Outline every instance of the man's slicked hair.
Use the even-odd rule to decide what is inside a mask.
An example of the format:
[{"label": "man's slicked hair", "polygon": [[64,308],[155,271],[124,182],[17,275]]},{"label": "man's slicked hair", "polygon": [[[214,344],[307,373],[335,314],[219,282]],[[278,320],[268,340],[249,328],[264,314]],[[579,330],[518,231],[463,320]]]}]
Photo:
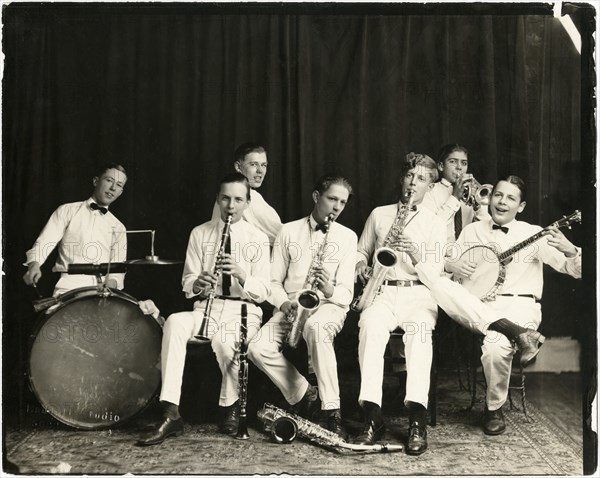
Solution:
[{"label": "man's slicked hair", "polygon": [[234,153],[234,162],[242,162],[248,154],[255,152],[256,153],[266,153],[266,149],[261,144],[251,142],[247,142],[242,144],[237,147]]},{"label": "man's slicked hair", "polygon": [[247,190],[247,194],[246,197],[249,202],[250,200],[250,185],[246,177],[242,174],[238,172],[234,172],[227,175],[222,178],[218,184],[217,195],[220,193],[223,184],[235,183],[239,183],[244,184]]},{"label": "man's slicked hair", "polygon": [[514,185],[520,190],[520,202],[526,201],[527,189],[526,184],[524,180],[518,176],[514,175],[506,175],[508,176],[501,177],[496,183],[493,189],[495,189],[497,184],[501,181],[504,181]]}]

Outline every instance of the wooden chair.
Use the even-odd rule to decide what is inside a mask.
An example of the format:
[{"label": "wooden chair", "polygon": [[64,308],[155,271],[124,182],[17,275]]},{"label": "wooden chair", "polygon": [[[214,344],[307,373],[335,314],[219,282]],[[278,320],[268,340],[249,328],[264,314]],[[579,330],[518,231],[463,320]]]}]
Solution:
[{"label": "wooden chair", "polygon": [[[522,411],[528,424],[534,421],[528,413],[526,395],[526,377],[524,369],[520,362],[520,352],[516,351],[513,357],[510,380],[509,385],[508,398],[510,410]],[[484,391],[484,396],[487,389],[487,385],[480,361],[482,339],[474,335],[473,336],[472,346],[471,375],[470,385],[471,401],[469,408],[470,411],[477,401],[477,385],[481,386]],[[512,391],[519,391],[521,400],[521,409],[516,405],[512,396]]]}]

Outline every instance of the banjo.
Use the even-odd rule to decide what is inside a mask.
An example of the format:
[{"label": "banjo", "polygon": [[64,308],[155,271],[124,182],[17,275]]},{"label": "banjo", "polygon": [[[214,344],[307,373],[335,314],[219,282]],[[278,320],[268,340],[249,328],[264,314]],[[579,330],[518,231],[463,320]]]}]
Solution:
[{"label": "banjo", "polygon": [[459,258],[457,262],[471,261],[476,263],[476,269],[470,277],[455,279],[460,283],[470,292],[484,301],[493,301],[505,282],[506,274],[506,268],[516,253],[544,236],[550,227],[570,227],[571,223],[581,222],[581,212],[577,210],[570,215],[564,217],[525,240],[503,252],[498,252],[491,246],[479,245],[468,248]]}]

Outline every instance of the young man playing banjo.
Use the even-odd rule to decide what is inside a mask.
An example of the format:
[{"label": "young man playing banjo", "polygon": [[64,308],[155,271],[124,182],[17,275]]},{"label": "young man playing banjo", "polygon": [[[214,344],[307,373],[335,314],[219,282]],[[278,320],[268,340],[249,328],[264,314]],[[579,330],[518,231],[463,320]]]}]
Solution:
[{"label": "young man playing banjo", "polygon": [[505,422],[501,408],[507,399],[512,360],[515,351],[513,341],[521,353],[520,363],[525,367],[534,360],[545,338],[537,330],[541,321],[540,301],[543,287],[543,265],[547,264],[558,271],[581,279],[581,249],[574,246],[557,228],[579,219],[579,212],[544,229],[515,219],[525,206],[526,188],[523,179],[511,175],[497,182],[493,189],[489,209],[491,219],[473,223],[464,228],[456,243],[455,258],[446,258],[445,268],[463,285],[442,276],[419,257],[418,251],[414,250],[411,256],[420,280],[430,288],[433,298],[448,315],[465,327],[484,335],[481,359],[487,387],[483,426],[485,434],[496,435],[505,432]]}]

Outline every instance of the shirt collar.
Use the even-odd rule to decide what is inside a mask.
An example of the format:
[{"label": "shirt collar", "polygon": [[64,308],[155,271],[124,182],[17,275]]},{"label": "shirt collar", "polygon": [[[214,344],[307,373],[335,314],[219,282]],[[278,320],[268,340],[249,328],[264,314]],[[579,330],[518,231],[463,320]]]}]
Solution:
[{"label": "shirt collar", "polygon": [[453,186],[454,185],[447,180],[448,179],[442,178],[440,181],[441,184],[449,188],[452,188]]}]

